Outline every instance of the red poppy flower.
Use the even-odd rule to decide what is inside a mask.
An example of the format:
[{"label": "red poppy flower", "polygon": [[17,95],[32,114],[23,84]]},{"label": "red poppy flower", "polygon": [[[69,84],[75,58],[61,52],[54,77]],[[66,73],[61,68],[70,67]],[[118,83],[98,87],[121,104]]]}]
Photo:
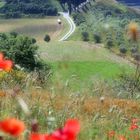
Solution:
[{"label": "red poppy flower", "polygon": [[46,134],[44,134],[32,133],[29,138],[29,140],[49,140],[48,135]]},{"label": "red poppy flower", "polygon": [[115,131],[111,130],[113,131],[109,131],[108,133],[108,137],[111,138],[115,136]]},{"label": "red poppy flower", "polygon": [[138,129],[140,127],[136,124],[131,124],[130,128],[128,129],[132,131]]},{"label": "red poppy flower", "polygon": [[123,136],[119,136],[119,139],[117,140],[128,140]]},{"label": "red poppy flower", "polygon": [[12,69],[13,63],[11,60],[5,60],[3,55],[4,54],[0,53],[0,69],[7,71],[10,71]]},{"label": "red poppy flower", "polygon": [[50,135],[49,140],[76,140],[76,137],[80,130],[80,125],[78,120],[70,119],[72,120],[68,120],[65,125],[63,129],[56,130],[55,132]]},{"label": "red poppy flower", "polygon": [[18,136],[25,130],[25,126],[23,122],[13,118],[9,118],[11,119],[6,119],[0,122],[0,130],[13,136],[17,137]]}]

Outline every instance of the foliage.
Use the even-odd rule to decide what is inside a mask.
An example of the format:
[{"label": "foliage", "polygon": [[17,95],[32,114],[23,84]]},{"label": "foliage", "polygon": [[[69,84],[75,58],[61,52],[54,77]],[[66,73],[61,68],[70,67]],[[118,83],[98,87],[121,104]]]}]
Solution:
[{"label": "foliage", "polygon": [[[119,51],[121,43],[122,45],[129,47],[133,47],[133,42],[130,42],[129,39],[127,30],[128,26],[128,25],[131,21],[135,21],[139,24],[140,24],[139,13],[134,10],[130,9],[123,5],[118,3],[115,3],[111,0],[110,1],[112,2],[102,0],[104,1],[91,1],[89,5],[88,3],[87,6],[89,10],[85,13],[84,11],[79,11],[73,14],[74,19],[78,26],[79,32],[85,32],[85,31],[89,33],[89,36],[93,36],[93,33],[98,35],[99,33],[102,42],[108,49],[116,47],[114,50],[118,50]],[[94,40],[96,43],[96,39],[92,38],[88,38],[92,41]],[[80,18],[83,20],[80,20],[82,22],[77,21],[77,17],[79,21]]]},{"label": "foliage", "polygon": [[108,49],[111,49],[112,48],[114,44],[113,40],[111,36],[108,36],[106,39],[106,45]]},{"label": "foliage", "polygon": [[78,25],[79,25],[85,22],[86,20],[84,16],[82,15],[84,14],[78,13],[73,13],[72,15],[74,20],[77,26]]},{"label": "foliage", "polygon": [[[0,36],[0,52],[3,52],[7,58],[10,58],[16,64],[14,65],[18,65],[22,68],[24,68],[29,71],[32,71],[39,68],[42,67],[41,61],[37,53],[38,47],[38,46],[34,44],[35,42],[35,40],[31,38],[25,36],[17,35],[16,33],[12,33],[8,34],[1,33]],[[41,66],[39,65],[41,64]]]},{"label": "foliage", "polygon": [[51,39],[49,35],[47,33],[44,38],[44,41],[49,42],[50,42]]},{"label": "foliage", "polygon": [[89,36],[88,32],[83,32],[81,33],[82,35],[82,40],[85,41],[89,41]]},{"label": "foliage", "polygon": [[101,35],[98,33],[94,33],[93,36],[95,43],[101,43]]},{"label": "foliage", "polygon": [[120,51],[122,54],[126,54],[127,50],[127,48],[123,46],[120,47]]},{"label": "foliage", "polygon": [[58,11],[56,6],[49,0],[50,1],[46,0],[18,0],[19,1],[15,0],[6,0],[6,4],[2,7],[0,8],[0,12],[4,14],[6,18],[18,18],[25,14],[25,15],[29,15],[31,14],[36,15],[34,14],[40,15],[44,15],[53,16],[57,15],[57,11]]}]

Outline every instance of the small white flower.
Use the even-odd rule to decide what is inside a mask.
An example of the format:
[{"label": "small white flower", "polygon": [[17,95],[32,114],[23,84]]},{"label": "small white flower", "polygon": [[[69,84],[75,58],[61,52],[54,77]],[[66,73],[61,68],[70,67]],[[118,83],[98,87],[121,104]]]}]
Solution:
[{"label": "small white flower", "polygon": [[103,102],[104,102],[105,98],[103,95],[101,98],[100,96],[100,101]]}]

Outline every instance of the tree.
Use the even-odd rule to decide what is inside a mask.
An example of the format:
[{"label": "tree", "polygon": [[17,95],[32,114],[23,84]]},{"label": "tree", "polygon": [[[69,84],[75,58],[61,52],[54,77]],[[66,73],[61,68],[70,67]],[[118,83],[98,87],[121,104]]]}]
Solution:
[{"label": "tree", "polygon": [[94,33],[93,36],[95,43],[101,43],[101,35],[98,33]]},{"label": "tree", "polygon": [[44,41],[49,42],[51,39],[49,35],[47,33],[44,38]]},{"label": "tree", "polygon": [[122,46],[120,47],[120,51],[122,54],[126,54],[127,50],[128,49],[124,46]]},{"label": "tree", "polygon": [[82,32],[82,40],[85,41],[89,41],[89,33],[87,32]]},{"label": "tree", "polygon": [[7,58],[11,59],[16,64],[26,69],[27,70],[32,71],[36,69],[37,69],[39,63],[41,62],[39,58],[37,53],[38,47],[38,46],[34,44],[36,42],[32,40],[34,39],[28,37],[19,35],[15,36],[14,34],[14,37],[12,32],[12,34],[8,34],[0,33],[0,52],[3,52]]}]

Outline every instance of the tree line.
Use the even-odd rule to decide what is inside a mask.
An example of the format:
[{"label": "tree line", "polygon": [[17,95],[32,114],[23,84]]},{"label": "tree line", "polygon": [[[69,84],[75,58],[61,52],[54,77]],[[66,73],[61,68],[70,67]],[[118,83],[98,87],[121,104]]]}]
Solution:
[{"label": "tree line", "polygon": [[6,2],[6,3],[2,8],[1,6],[0,11],[3,15],[4,14],[5,17],[10,18],[18,18],[22,16],[23,15],[40,15],[45,16],[45,15],[49,16],[53,16],[57,15],[58,10],[57,9],[55,5],[53,4],[51,0],[5,0]]}]

